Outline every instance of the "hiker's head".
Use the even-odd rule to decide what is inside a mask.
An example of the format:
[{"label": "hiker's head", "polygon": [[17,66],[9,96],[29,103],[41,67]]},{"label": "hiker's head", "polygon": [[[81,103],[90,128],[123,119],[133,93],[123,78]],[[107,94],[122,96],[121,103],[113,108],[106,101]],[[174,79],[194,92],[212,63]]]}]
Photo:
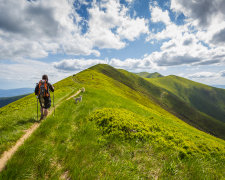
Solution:
[{"label": "hiker's head", "polygon": [[42,78],[42,80],[46,80],[48,83],[48,76],[47,75],[43,75]]}]

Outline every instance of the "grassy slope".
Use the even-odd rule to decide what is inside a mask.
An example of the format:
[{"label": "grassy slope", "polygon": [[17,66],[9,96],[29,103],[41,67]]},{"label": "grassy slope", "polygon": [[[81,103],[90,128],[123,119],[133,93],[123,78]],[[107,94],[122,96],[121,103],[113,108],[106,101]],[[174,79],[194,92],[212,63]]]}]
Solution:
[{"label": "grassy slope", "polygon": [[23,95],[10,97],[0,97],[0,108],[6,105],[18,100],[28,95],[27,94]]},{"label": "grassy slope", "polygon": [[[22,147],[17,151],[15,155],[9,162],[6,169],[0,175],[0,179],[56,179],[70,177],[73,179],[94,179],[98,178],[113,179],[161,178],[191,179],[195,178],[200,179],[220,179],[224,177],[223,170],[225,166],[224,162],[225,142],[198,130],[188,125],[153,102],[145,95],[99,72],[108,67],[100,65],[92,69],[85,70],[74,77],[70,77],[58,83],[67,85],[72,84],[67,90],[74,91],[70,88],[86,87],[86,91],[83,95],[83,103],[75,104],[73,99],[67,101],[63,101],[57,110],[55,117],[51,116],[44,121],[40,127]],[[119,109],[118,119],[123,123],[122,128],[115,125],[113,129],[111,126],[111,133],[103,134],[107,120],[113,121],[115,117],[107,113],[112,110],[116,112]],[[135,139],[126,139],[127,135],[126,127],[131,126],[137,131],[138,137]],[[106,112],[107,117],[98,119],[99,111]],[[146,123],[144,125],[138,124],[138,121],[132,118],[133,114],[135,118],[139,118]],[[126,113],[131,115],[126,118]],[[150,129],[141,130],[146,127]]]},{"label": "grassy slope", "polygon": [[164,89],[159,87],[140,77],[132,73],[128,72],[124,70],[117,70],[108,66],[98,66],[98,71],[108,76],[113,78],[122,83],[133,89],[146,95],[150,100],[155,102],[172,113],[179,117],[186,122],[195,127],[199,129],[214,135],[221,138],[225,139],[225,124],[205,114],[200,112],[186,103],[175,95]]},{"label": "grassy slope", "polygon": [[[24,131],[30,127],[33,123],[37,121],[37,100],[35,95],[31,94],[14,102],[7,105],[1,108],[0,109],[0,154],[1,154],[7,149],[13,145],[24,133]],[[56,91],[55,94],[55,104],[59,103],[62,99],[68,96],[68,95],[76,90],[74,82],[70,79],[67,82],[67,78],[66,80],[55,84]],[[40,112],[40,108],[39,106],[39,110]],[[39,116],[40,118],[40,114],[39,112]]]},{"label": "grassy slope", "polygon": [[183,78],[176,76],[167,76],[167,77],[148,79],[153,84],[163,88],[178,96],[181,99],[193,107],[199,110],[200,111],[205,113],[223,122],[225,122],[225,90],[223,89],[216,88],[212,87],[202,84]]}]

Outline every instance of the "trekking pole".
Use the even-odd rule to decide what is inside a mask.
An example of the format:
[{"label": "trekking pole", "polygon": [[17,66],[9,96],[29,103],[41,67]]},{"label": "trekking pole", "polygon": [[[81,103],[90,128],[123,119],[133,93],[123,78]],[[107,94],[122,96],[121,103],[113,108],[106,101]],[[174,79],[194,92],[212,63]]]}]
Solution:
[{"label": "trekking pole", "polygon": [[37,97],[37,122],[38,120],[38,95]]},{"label": "trekking pole", "polygon": [[54,115],[55,117],[55,112],[54,99],[54,91],[53,93],[53,103],[54,111]]}]

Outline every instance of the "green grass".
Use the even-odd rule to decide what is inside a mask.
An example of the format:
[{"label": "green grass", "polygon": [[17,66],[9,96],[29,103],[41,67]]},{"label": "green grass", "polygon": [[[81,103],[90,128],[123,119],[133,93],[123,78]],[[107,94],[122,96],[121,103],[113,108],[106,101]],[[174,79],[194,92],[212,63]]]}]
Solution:
[{"label": "green grass", "polygon": [[[5,170],[0,175],[0,179],[59,179],[65,177],[75,179],[152,179],[158,178],[163,179],[221,179],[225,177],[223,170],[225,167],[225,144],[224,140],[217,138],[198,130],[187,124],[164,109],[153,101],[149,101],[149,97],[145,94],[130,87],[121,82],[103,74],[97,70],[93,69],[88,69],[74,76],[72,76],[58,83],[58,92],[60,95],[58,102],[61,98],[61,103],[56,111],[56,116],[51,116],[46,119],[35,132],[19,149],[13,157],[8,163]],[[79,87],[85,87],[86,91],[83,95],[83,102],[75,104],[74,100],[65,101],[62,97],[68,97],[71,92],[75,92]],[[104,66],[98,66],[94,68],[104,68]],[[64,88],[67,93],[60,89]],[[61,95],[59,92],[65,92]]]}]

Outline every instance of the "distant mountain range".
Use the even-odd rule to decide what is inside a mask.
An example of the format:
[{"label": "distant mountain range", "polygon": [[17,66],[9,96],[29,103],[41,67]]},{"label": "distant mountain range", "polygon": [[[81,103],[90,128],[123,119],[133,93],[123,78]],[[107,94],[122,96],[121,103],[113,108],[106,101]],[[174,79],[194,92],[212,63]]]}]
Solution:
[{"label": "distant mountain range", "polygon": [[[140,72],[138,73],[134,73],[144,78],[153,78],[164,77],[164,76],[157,72],[152,73],[146,72]],[[209,85],[213,87],[225,89],[225,85]]]},{"label": "distant mountain range", "polygon": [[17,89],[0,89],[0,97],[9,97],[18,96],[26,94],[29,94],[34,92],[34,88],[19,88]]},{"label": "distant mountain range", "polygon": [[0,97],[0,108],[7,105],[8,104],[9,104],[22,98],[28,95],[29,94],[24,94],[26,95],[22,95],[10,97]]}]

